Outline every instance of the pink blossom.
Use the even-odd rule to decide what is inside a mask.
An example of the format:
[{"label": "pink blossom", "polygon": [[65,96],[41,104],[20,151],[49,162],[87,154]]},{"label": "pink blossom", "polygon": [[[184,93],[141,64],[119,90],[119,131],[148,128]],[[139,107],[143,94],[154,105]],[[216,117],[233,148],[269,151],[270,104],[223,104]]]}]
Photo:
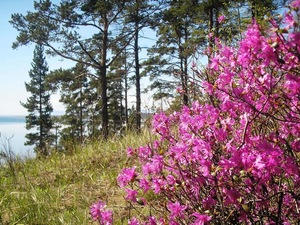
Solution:
[{"label": "pink blossom", "polygon": [[184,92],[184,91],[181,87],[177,87],[176,90],[178,93],[183,94]]},{"label": "pink blossom", "polygon": [[213,92],[213,88],[211,84],[207,82],[203,82],[203,85],[205,89],[208,94],[212,95]]},{"label": "pink blossom", "polygon": [[146,179],[142,177],[139,182],[139,184],[140,188],[144,190],[144,193],[148,193],[147,192],[150,188],[149,181]]},{"label": "pink blossom", "polygon": [[170,217],[171,219],[175,219],[177,217],[181,219],[185,218],[184,217],[184,209],[185,211],[187,207],[184,205],[180,205],[180,204],[177,200],[175,203],[169,202],[168,207],[168,208],[171,212]]},{"label": "pink blossom", "polygon": [[287,25],[285,28],[285,29],[289,29],[293,27],[297,24],[293,17],[294,16],[290,13],[285,13],[285,22]]},{"label": "pink blossom", "polygon": [[129,157],[134,154],[134,152],[132,148],[128,147],[127,148],[127,156]]},{"label": "pink blossom", "polygon": [[237,190],[233,189],[229,190],[224,188],[223,190],[223,194],[224,193],[226,197],[225,198],[225,203],[224,203],[227,207],[230,204],[238,204],[238,201],[237,201],[241,196],[241,195]]},{"label": "pink blossom", "polygon": [[106,204],[100,200],[99,199],[98,203],[92,203],[91,210],[90,208],[90,213],[92,216],[94,220],[98,220],[101,216],[101,212],[103,212],[106,206]]},{"label": "pink blossom", "polygon": [[136,173],[135,172],[136,167],[134,165],[134,167],[126,169],[126,168],[122,170],[117,179],[120,186],[121,187],[127,186],[129,182],[133,182],[136,176],[137,178],[138,174]]},{"label": "pink blossom", "polygon": [[151,173],[155,174],[159,174],[163,168],[163,156],[158,155],[154,155],[152,158],[152,162],[149,165]]},{"label": "pink blossom", "polygon": [[220,56],[217,56],[211,59],[210,68],[217,71],[219,70],[218,66],[219,64],[219,60]]},{"label": "pink blossom", "polygon": [[102,216],[101,221],[103,225],[111,225],[112,223],[112,216],[113,212],[110,210],[104,210],[106,211],[102,212]]},{"label": "pink blossom", "polygon": [[171,186],[175,184],[175,180],[174,176],[169,174],[169,176],[168,174],[166,178],[167,180],[169,185]]},{"label": "pink blossom", "polygon": [[105,210],[106,206],[106,204],[100,200],[99,201],[98,203],[92,203],[91,209],[90,210],[90,214],[91,214],[93,219],[96,220],[97,220],[101,223],[99,224],[107,225],[111,225],[112,223],[112,211],[110,210]]},{"label": "pink blossom", "polygon": [[166,179],[165,181],[162,177],[153,177],[152,186],[153,189],[155,194],[156,194],[160,193],[162,189],[166,188],[167,183]]},{"label": "pink blossom", "polygon": [[218,22],[221,23],[225,20],[225,16],[223,15],[222,15],[218,17]]},{"label": "pink blossom", "polygon": [[208,196],[207,198],[202,200],[202,202],[204,206],[205,209],[210,209],[215,203],[216,205],[216,200],[211,197],[213,196]]},{"label": "pink blossom", "polygon": [[132,217],[131,221],[129,218],[128,221],[128,225],[140,225],[140,222],[135,218],[137,217]]},{"label": "pink blossom", "polygon": [[127,200],[131,200],[133,202],[137,202],[136,195],[138,195],[138,192],[135,190],[130,189],[126,188],[125,190],[127,194],[128,195],[124,198]]},{"label": "pink blossom", "polygon": [[208,224],[208,223],[211,219],[212,217],[206,215],[202,215],[196,212],[192,214],[192,215],[196,217],[196,219],[194,223],[191,225],[203,225]]},{"label": "pink blossom", "polygon": [[296,0],[291,2],[291,6],[300,8],[300,0]]},{"label": "pink blossom", "polygon": [[298,141],[294,141],[293,145],[292,143],[293,149],[294,151],[298,153],[299,151],[300,153],[300,140],[296,140]]}]

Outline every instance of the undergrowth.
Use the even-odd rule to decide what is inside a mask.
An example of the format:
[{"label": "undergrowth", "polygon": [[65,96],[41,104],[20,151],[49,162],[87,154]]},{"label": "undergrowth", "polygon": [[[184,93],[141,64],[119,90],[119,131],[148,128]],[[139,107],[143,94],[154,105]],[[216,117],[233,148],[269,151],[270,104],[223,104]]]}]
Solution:
[{"label": "undergrowth", "polygon": [[141,134],[131,133],[121,137],[112,137],[107,142],[100,140],[86,144],[83,148],[78,148],[70,154],[58,153],[54,153],[46,158],[40,158],[21,160],[16,160],[13,165],[13,172],[11,166],[2,165],[0,168],[0,223],[4,225],[13,224],[93,224],[92,218],[89,214],[91,202],[95,202],[99,199],[105,200],[110,208],[114,210],[114,224],[123,224],[128,218],[128,208],[124,200],[124,193],[118,188],[117,177],[121,169],[129,164],[134,163],[127,160],[126,146],[137,147],[147,143],[150,139],[149,132],[145,129]]}]

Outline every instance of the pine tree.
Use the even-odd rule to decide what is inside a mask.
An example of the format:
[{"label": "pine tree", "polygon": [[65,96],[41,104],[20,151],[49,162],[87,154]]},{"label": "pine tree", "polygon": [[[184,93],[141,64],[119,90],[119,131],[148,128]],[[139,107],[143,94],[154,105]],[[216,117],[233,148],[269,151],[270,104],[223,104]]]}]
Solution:
[{"label": "pine tree", "polygon": [[60,118],[60,122],[63,126],[60,132],[60,149],[68,150],[70,147],[72,148],[77,145],[81,145],[86,137],[94,137],[99,135],[99,128],[101,125],[99,118],[99,109],[100,105],[99,102],[100,95],[97,89],[97,81],[94,76],[92,76],[84,64],[78,63],[72,69],[60,69],[52,71],[49,75],[47,81],[51,88],[55,92],[59,90],[60,94],[60,101],[65,107],[65,114]]},{"label": "pine tree", "polygon": [[[90,68],[93,68],[98,79],[98,89],[101,95],[101,105],[100,109],[102,120],[101,128],[103,136],[107,139],[109,130],[108,115],[108,102],[107,91],[109,84],[107,80],[107,73],[112,63],[130,43],[134,36],[134,32],[130,32],[119,34],[124,30],[119,27],[124,17],[123,13],[128,3],[128,0],[67,0],[61,1],[59,5],[55,5],[49,0],[34,1],[35,12],[29,12],[25,15],[19,14],[13,14],[10,23],[18,30],[19,34],[15,43],[13,43],[13,48],[30,43],[42,43],[47,49],[47,53],[55,56],[59,56],[76,62],[81,63]],[[129,37],[122,48],[116,54],[112,55],[111,52],[115,45],[121,41],[125,37]],[[84,38],[80,35],[87,35],[85,32],[88,27],[93,33]]]},{"label": "pine tree", "polygon": [[188,90],[188,67],[189,59],[192,55],[194,51],[194,41],[197,40],[197,43],[201,43],[202,39],[194,35],[194,31],[198,29],[198,25],[196,22],[198,12],[197,9],[199,5],[196,1],[188,0],[181,0],[177,1],[173,0],[174,1],[167,1],[168,4],[163,11],[158,14],[156,23],[155,21],[158,40],[155,46],[147,52],[150,57],[150,59],[144,63],[147,67],[143,73],[149,73],[150,79],[153,83],[150,87],[151,90],[156,89],[158,90],[155,96],[158,99],[166,97],[173,97],[172,92],[168,91],[174,88],[169,79],[162,79],[162,74],[165,77],[172,76],[177,80],[179,85],[183,91],[182,100],[183,104],[188,105],[189,101]]},{"label": "pine tree", "polygon": [[44,54],[44,50],[42,45],[36,45],[32,64],[32,68],[29,72],[30,79],[32,80],[28,83],[25,82],[26,90],[31,93],[31,96],[28,98],[26,103],[21,103],[22,106],[26,108],[29,114],[26,117],[26,129],[29,130],[36,128],[36,132],[26,134],[27,141],[24,145],[35,145],[35,152],[38,154],[48,155],[47,144],[49,142],[51,142],[51,136],[50,130],[52,127],[51,117],[51,113],[53,109],[50,103],[50,93],[48,88],[45,83],[45,79],[47,75],[48,70],[48,66]]}]

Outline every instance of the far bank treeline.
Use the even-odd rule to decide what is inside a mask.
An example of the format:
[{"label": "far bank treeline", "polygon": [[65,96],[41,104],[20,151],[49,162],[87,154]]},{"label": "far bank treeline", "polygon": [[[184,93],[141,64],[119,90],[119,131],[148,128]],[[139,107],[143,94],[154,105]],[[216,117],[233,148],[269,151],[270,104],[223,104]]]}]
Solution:
[{"label": "far bank treeline", "polygon": [[[37,153],[47,155],[52,148],[61,149],[71,148],[76,144],[82,144],[86,137],[102,137],[106,138],[112,133],[121,132],[127,128],[140,130],[142,121],[141,102],[141,93],[140,80],[144,77],[150,81],[146,91],[152,91],[154,101],[161,101],[167,98],[174,109],[184,105],[189,105],[193,100],[201,98],[201,92],[194,87],[195,80],[202,80],[201,75],[192,70],[192,63],[199,65],[201,57],[208,59],[214,53],[215,37],[219,39],[233,45],[240,40],[244,31],[254,18],[262,25],[264,21],[264,16],[276,14],[285,4],[285,0],[244,0],[240,1],[216,0],[197,1],[193,0],[159,0],[155,1],[139,0],[130,1],[114,0],[63,0],[57,5],[48,0],[34,1],[34,12],[29,12],[25,15],[14,13],[10,22],[19,33],[12,47],[15,48],[32,43],[36,44],[30,76],[32,80],[26,86],[27,91],[32,94],[23,105],[27,109],[29,114],[26,118],[27,129],[36,128],[36,133],[27,134],[28,144],[33,144]],[[77,62],[76,66],[66,70],[49,71],[43,53]],[[51,93],[60,92],[60,100],[66,107],[65,115],[61,117],[51,117],[52,108],[49,101]],[[143,44],[149,40],[146,34],[151,31],[157,35],[153,46],[147,50],[147,58],[141,59],[141,53],[144,48]],[[129,109],[128,98],[128,90],[131,88],[135,89],[135,107]],[[175,94],[178,86],[181,94]]]}]

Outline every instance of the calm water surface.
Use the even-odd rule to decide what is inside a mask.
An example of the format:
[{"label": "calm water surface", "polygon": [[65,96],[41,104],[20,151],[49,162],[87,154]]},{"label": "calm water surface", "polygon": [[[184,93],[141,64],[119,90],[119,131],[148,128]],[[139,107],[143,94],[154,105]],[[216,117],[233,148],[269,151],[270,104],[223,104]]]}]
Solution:
[{"label": "calm water surface", "polygon": [[30,132],[25,128],[25,117],[19,116],[0,116],[0,135],[1,133],[0,142],[0,149],[2,149],[6,146],[7,148],[7,141],[8,139],[11,146],[12,151],[16,154],[22,156],[27,156],[34,157],[33,146],[25,146],[24,144],[26,141],[25,135]]}]

